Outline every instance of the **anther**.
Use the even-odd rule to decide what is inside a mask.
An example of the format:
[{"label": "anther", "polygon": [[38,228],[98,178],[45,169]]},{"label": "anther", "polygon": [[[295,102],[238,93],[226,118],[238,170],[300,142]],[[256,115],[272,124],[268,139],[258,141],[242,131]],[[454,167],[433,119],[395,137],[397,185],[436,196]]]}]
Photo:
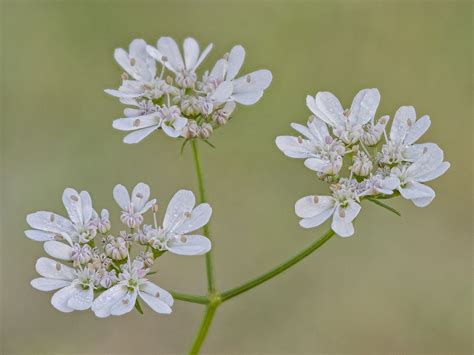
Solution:
[{"label": "anther", "polygon": [[188,218],[190,218],[192,214],[189,212],[185,212],[184,215]]},{"label": "anther", "polygon": [[180,237],[180,240],[182,243],[186,243],[187,241],[187,237],[183,235]]},{"label": "anther", "polygon": [[63,241],[64,239],[64,237],[62,235],[56,234],[54,237],[55,240],[58,241]]},{"label": "anther", "polygon": [[155,295],[155,297],[159,298],[161,296],[160,293],[161,292],[156,292]]},{"label": "anther", "polygon": [[426,147],[424,147],[422,153],[425,154],[428,152],[428,148]]},{"label": "anther", "polygon": [[247,83],[250,83],[251,81],[251,76],[249,75],[247,75],[246,78]]},{"label": "anther", "polygon": [[161,59],[161,61],[166,62],[168,61],[168,57],[166,56],[162,56]]},{"label": "anther", "polygon": [[339,215],[341,218],[345,218],[346,214],[344,210],[340,209],[339,211]]},{"label": "anther", "polygon": [[171,76],[167,76],[166,81],[170,86],[173,82],[173,78]]},{"label": "anther", "polygon": [[159,208],[158,204],[153,204],[152,208],[152,212],[155,213],[159,212],[158,211],[158,206]]},{"label": "anther", "polygon": [[315,195],[314,197],[313,195],[313,201],[316,205],[319,201],[319,197]]},{"label": "anther", "polygon": [[129,300],[127,299],[122,299],[122,303],[125,305],[127,305],[129,302]]},{"label": "anther", "polygon": [[61,269],[61,264],[60,263],[56,263],[55,267],[57,271],[60,271]]},{"label": "anther", "polygon": [[122,80],[128,80],[129,78],[128,74],[124,72],[121,76]]},{"label": "anther", "polygon": [[228,60],[229,56],[229,53],[225,53],[223,56],[223,59]]},{"label": "anther", "polygon": [[73,195],[72,196],[71,194],[70,199],[76,202],[79,200],[77,196]]},{"label": "anther", "polygon": [[297,139],[299,144],[302,144],[303,142],[303,138],[300,136],[298,136]]},{"label": "anther", "polygon": [[131,58],[130,61],[130,65],[133,66],[137,63],[136,62],[135,58]]},{"label": "anther", "polygon": [[137,197],[141,199],[143,198],[143,194],[139,193],[137,193],[136,196]]},{"label": "anther", "polygon": [[54,222],[55,218],[55,215],[53,214],[51,214],[49,220],[51,221],[49,222]]},{"label": "anther", "polygon": [[138,119],[136,119],[133,121],[133,125],[134,127],[138,127],[139,126],[141,122],[140,119],[136,118]]}]

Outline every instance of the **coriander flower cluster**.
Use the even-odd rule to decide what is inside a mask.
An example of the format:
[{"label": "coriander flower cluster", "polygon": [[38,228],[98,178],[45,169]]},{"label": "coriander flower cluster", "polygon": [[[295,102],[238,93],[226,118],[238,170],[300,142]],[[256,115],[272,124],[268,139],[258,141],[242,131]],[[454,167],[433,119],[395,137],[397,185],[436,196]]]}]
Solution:
[{"label": "coriander flower cluster", "polygon": [[353,222],[361,210],[360,202],[365,198],[372,199],[385,199],[399,195],[411,201],[418,207],[425,207],[435,198],[435,191],[425,184],[443,174],[451,165],[443,160],[443,152],[439,146],[433,143],[417,143],[432,123],[427,115],[417,118],[414,106],[402,106],[396,112],[388,132],[389,115],[376,119],[376,113],[380,100],[380,92],[376,89],[363,89],[356,95],[349,109],[344,109],[338,99],[331,92],[318,92],[315,97],[307,96],[306,105],[312,113],[306,125],[294,123],[290,126],[301,134],[297,136],[280,136],[276,138],[276,145],[287,157],[304,159],[304,164],[307,168],[316,172],[316,176],[329,184],[330,195],[313,195],[300,198],[295,205],[295,213],[301,218],[300,225],[305,228],[317,227],[332,216],[332,228],[339,236],[348,237],[354,234]]},{"label": "coriander flower cluster", "polygon": [[156,47],[149,45],[142,39],[136,39],[131,42],[128,52],[120,48],[115,50],[114,57],[123,70],[122,83],[118,90],[104,90],[109,94],[119,98],[122,103],[128,106],[124,111],[124,118],[115,119],[112,126],[119,130],[128,132],[123,141],[127,143],[138,143],[153,132],[160,129],[167,135],[174,138],[181,137],[187,139],[199,138],[206,141],[214,131],[230,119],[237,103],[248,105],[256,103],[262,96],[264,91],[272,82],[272,73],[267,70],[258,70],[238,77],[245,58],[245,49],[239,45],[233,47],[230,52],[217,61],[211,70],[206,71],[200,76],[196,71],[208,55],[212,48],[211,43],[201,52],[197,41],[192,38],[185,38],[181,52],[174,39],[167,37],[160,37],[157,42]]},{"label": "coriander flower cluster", "polygon": [[[172,295],[149,280],[147,276],[157,260],[163,253],[168,252],[179,255],[203,255],[211,249],[210,239],[198,234],[189,234],[208,223],[212,213],[211,207],[207,204],[201,204],[195,207],[195,197],[191,191],[179,190],[170,201],[161,226],[157,222],[158,206],[155,199],[150,199],[150,187],[143,183],[138,183],[130,194],[124,186],[116,185],[112,193],[121,210],[120,220],[123,225],[120,232],[112,234],[108,210],[102,209],[100,216],[93,207],[90,195],[87,191],[78,192],[71,188],[66,188],[61,199],[68,214],[67,218],[52,212],[40,211],[27,215],[27,221],[32,229],[25,231],[26,237],[43,243],[44,249],[49,256],[39,258],[36,263],[36,270],[41,277],[31,280],[31,286],[42,291],[56,291],[51,298],[52,306],[63,312],[92,309],[96,316],[101,318],[113,315],[121,315],[131,311],[134,307],[141,312],[140,300],[147,304],[151,309],[158,313],[168,314],[172,312],[173,299]],[[152,213],[152,224],[145,224],[145,214]]]}]

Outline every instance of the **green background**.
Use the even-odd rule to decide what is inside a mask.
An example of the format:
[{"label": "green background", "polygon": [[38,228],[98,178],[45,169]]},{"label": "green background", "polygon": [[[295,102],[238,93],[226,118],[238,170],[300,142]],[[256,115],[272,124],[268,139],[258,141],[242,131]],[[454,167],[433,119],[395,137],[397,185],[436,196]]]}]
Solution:
[{"label": "green background", "polygon": [[[179,142],[157,133],[136,146],[121,144],[122,133],[111,128],[112,119],[122,116],[123,105],[105,94],[102,89],[118,87],[121,71],[112,56],[115,47],[126,47],[133,38],[143,38],[153,45],[158,37],[169,34],[181,42],[187,35],[197,38],[202,46],[212,41],[215,47],[201,68],[208,68],[235,44],[242,44],[248,51],[243,73],[264,67],[273,71],[274,81],[258,105],[238,108],[233,120],[211,138],[217,149],[201,146],[209,198],[214,209],[212,224],[218,287],[223,291],[268,269],[310,243],[327,229],[327,225],[311,230],[301,229],[292,208],[299,197],[328,191],[299,160],[286,158],[275,146],[274,137],[292,132],[289,122],[304,122],[309,114],[304,97],[322,90],[332,91],[348,106],[358,89],[377,86],[383,98],[377,114],[393,114],[400,105],[414,105],[419,115],[430,114],[433,126],[421,141],[439,143],[452,166],[448,173],[430,184],[438,194],[431,206],[421,209],[402,199],[389,202],[403,213],[401,218],[375,206],[365,204],[356,224],[356,235],[350,239],[335,238],[302,263],[272,281],[221,306],[203,349],[207,353],[423,354],[470,354],[472,335],[472,131],[471,2],[452,1],[172,1],[2,1],[1,86],[2,218],[1,249],[2,283],[2,333],[0,341],[3,353],[90,353],[180,353],[187,350],[204,310],[198,305],[176,302],[172,316],[160,316],[147,309],[144,317],[134,312],[120,318],[98,319],[90,312],[63,314],[49,306],[50,293],[34,291],[28,283],[35,276],[35,258],[44,255],[41,244],[24,238],[26,214],[40,209],[64,213],[60,200],[63,189],[68,186],[90,191],[96,208],[109,208],[116,222],[119,212],[112,199],[112,188],[117,182],[131,186],[140,181],[147,182],[163,207],[180,187],[197,190],[190,151],[179,157]],[[163,288],[195,293],[205,292],[204,258],[166,255],[159,262],[159,273],[152,278]]]}]

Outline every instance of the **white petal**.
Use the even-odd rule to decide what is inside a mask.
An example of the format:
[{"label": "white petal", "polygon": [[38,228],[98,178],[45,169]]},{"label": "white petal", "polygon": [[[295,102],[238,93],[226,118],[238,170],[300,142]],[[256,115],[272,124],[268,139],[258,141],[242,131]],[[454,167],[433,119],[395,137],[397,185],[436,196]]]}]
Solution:
[{"label": "white petal", "polygon": [[403,143],[409,128],[409,122],[414,123],[416,119],[416,113],[414,107],[410,106],[401,106],[397,111],[393,120],[390,132],[390,140],[397,143]]},{"label": "white petal", "polygon": [[169,306],[171,307],[173,305],[174,301],[172,295],[167,291],[161,288],[155,284],[149,281],[147,281],[140,284],[139,288],[141,292],[144,292],[150,295],[158,298]]},{"label": "white petal", "polygon": [[151,308],[156,312],[158,313],[165,314],[169,314],[173,311],[172,310],[167,304],[158,298],[150,295],[144,292],[140,292],[140,298]]},{"label": "white petal", "polygon": [[61,216],[51,212],[40,211],[28,215],[26,219],[29,225],[33,228],[48,232],[56,233],[65,236],[75,232],[75,229],[72,223],[67,219]]},{"label": "white petal", "polygon": [[138,293],[138,292],[135,288],[133,291],[129,291],[117,302],[110,308],[110,314],[113,315],[117,316],[122,315],[129,312],[134,308]]},{"label": "white petal", "polygon": [[125,295],[128,292],[127,287],[122,284],[118,284],[105,291],[96,298],[93,302],[92,307],[91,307],[96,316],[102,318],[110,316],[110,311],[111,307],[121,300]]},{"label": "white petal", "polygon": [[431,123],[429,116],[425,115],[426,116],[423,116],[419,119],[410,127],[404,140],[404,143],[408,145],[412,144],[418,140],[428,129],[430,127]]},{"label": "white petal", "polygon": [[228,64],[226,60],[225,59],[221,59],[216,62],[216,63],[211,71],[209,75],[209,77],[214,79],[220,82],[224,80],[227,69]]},{"label": "white petal", "polygon": [[236,94],[234,93],[231,97],[233,100],[243,105],[252,105],[259,101],[260,99],[263,95],[263,91],[254,91],[256,92],[240,93]]},{"label": "white petal", "polygon": [[198,59],[200,50],[197,41],[193,38],[186,38],[183,44],[185,65],[188,70],[192,70],[194,67]]},{"label": "white petal", "polygon": [[265,90],[270,84],[272,80],[272,75],[270,71],[264,69],[262,70],[258,70],[256,71],[241,77],[233,81],[234,85],[234,94],[240,94],[246,93],[259,92]]},{"label": "white petal", "polygon": [[172,71],[176,73],[176,72],[184,69],[184,63],[180,52],[178,47],[176,43],[173,38],[167,37],[161,37],[157,43],[157,49],[162,55],[167,57],[167,61],[165,63],[166,67]]},{"label": "white petal", "polygon": [[356,202],[351,200],[346,207],[338,205],[333,215],[333,220],[331,226],[335,233],[342,237],[348,237],[354,235],[354,228],[352,222],[361,210],[361,206]]},{"label": "white petal", "polygon": [[302,198],[297,201],[295,205],[295,212],[298,217],[302,218],[306,218],[313,217],[322,213],[329,209],[333,209],[335,202],[333,198],[329,196],[315,196],[311,195]]},{"label": "white petal", "polygon": [[110,89],[106,89],[103,91],[112,96],[120,98],[136,98],[141,96],[142,94],[143,93],[133,92],[127,92],[119,90]]},{"label": "white petal", "polygon": [[325,173],[330,166],[331,168],[331,164],[330,161],[324,159],[316,158],[309,158],[304,161],[304,165],[311,170],[323,173]]},{"label": "white petal", "polygon": [[306,158],[313,157],[314,153],[308,150],[305,144],[299,142],[298,138],[291,136],[278,136],[275,141],[278,148],[287,156],[293,158]]},{"label": "white petal", "polygon": [[422,144],[417,144],[411,145],[406,148],[403,153],[403,159],[407,161],[414,162],[420,159],[423,154],[424,151],[432,149],[437,149],[437,145],[433,143],[424,143]]},{"label": "white petal", "polygon": [[181,129],[177,129],[173,126],[171,126],[167,124],[163,124],[161,128],[162,128],[163,132],[169,136],[170,137],[175,138],[180,136],[182,131],[182,127]]},{"label": "white petal", "polygon": [[308,123],[308,127],[309,131],[314,138],[319,144],[323,144],[325,142],[325,138],[330,136],[326,123],[317,117],[309,122]]},{"label": "white petal", "polygon": [[144,183],[140,182],[134,188],[131,197],[131,201],[134,207],[135,211],[142,213],[141,211],[144,207],[148,200],[150,196],[150,189],[148,185]]},{"label": "white petal", "polygon": [[448,170],[450,166],[450,162],[443,162],[434,169],[428,173],[417,178],[417,181],[421,182],[425,182],[433,180],[442,175]]},{"label": "white petal", "polygon": [[189,256],[194,255],[202,255],[208,252],[211,248],[211,241],[207,237],[199,235],[185,235],[180,238],[172,240],[167,243],[167,247],[168,251],[178,255],[185,255]]},{"label": "white petal", "polygon": [[158,124],[157,126],[153,126],[135,131],[131,133],[124,137],[123,142],[127,144],[134,144],[139,142],[145,138],[153,132],[159,128]]},{"label": "white petal", "polygon": [[375,113],[378,107],[380,100],[380,92],[376,89],[365,89],[360,91],[355,97],[352,104],[350,111],[349,120],[353,123],[363,125],[374,119]]},{"label": "white petal", "polygon": [[196,70],[198,66],[202,63],[212,49],[213,48],[213,44],[212,43],[208,45],[201,54],[196,63],[194,66],[193,70]]},{"label": "white petal", "polygon": [[130,61],[128,53],[123,49],[121,48],[117,48],[114,52],[114,57],[118,64],[128,73],[133,76],[133,72],[132,68],[130,64]]},{"label": "white petal", "polygon": [[131,201],[130,198],[129,194],[127,190],[124,185],[118,184],[114,187],[113,192],[113,196],[116,202],[120,207],[123,210],[128,210]]},{"label": "white petal", "polygon": [[82,209],[82,202],[80,197],[78,193],[75,189],[70,188],[66,188],[63,193],[62,198],[63,203],[67,211],[71,221],[76,224],[83,224]]},{"label": "white petal", "polygon": [[175,224],[174,229],[173,227],[173,232],[179,234],[185,234],[196,230],[202,227],[208,223],[210,218],[212,214],[212,209],[208,203],[204,203],[195,207],[190,213],[190,215],[185,215],[181,222],[182,223]]},{"label": "white petal", "polygon": [[31,284],[31,286],[38,290],[43,291],[50,291],[65,287],[71,284],[71,281],[46,278],[40,277],[42,278],[37,278],[32,280],[30,284]]},{"label": "white petal", "polygon": [[418,207],[424,207],[428,205],[434,199],[435,195],[435,191],[428,186],[415,182],[411,182],[406,184],[403,188],[400,186],[399,190],[402,196],[406,199],[411,200]]},{"label": "white petal", "polygon": [[76,272],[73,268],[69,267],[49,258],[42,257],[37,260],[35,267],[38,273],[42,276],[47,278],[72,281],[77,277]]},{"label": "white petal", "polygon": [[82,211],[83,223],[85,225],[90,221],[93,216],[93,210],[91,197],[87,191],[81,191],[79,195],[81,200],[82,207]]},{"label": "white petal", "polygon": [[243,64],[245,57],[245,52],[244,48],[240,45],[235,45],[231,50],[227,62],[228,60],[228,66],[226,80],[230,80],[234,79],[240,70]]},{"label": "white petal", "polygon": [[41,241],[41,242],[53,240],[55,239],[55,235],[54,233],[36,230],[25,230],[25,235],[29,238],[35,241]]},{"label": "white petal", "polygon": [[228,81],[224,81],[218,86],[213,94],[212,93],[211,99],[217,102],[223,102],[227,100],[232,94],[233,90],[233,86],[232,82]]},{"label": "white petal", "polygon": [[312,133],[307,126],[296,123],[291,123],[290,126],[295,130],[300,133],[307,138],[311,140],[315,140],[316,139],[313,135]]},{"label": "white petal", "polygon": [[302,219],[299,223],[301,227],[306,228],[311,228],[316,227],[320,225],[326,221],[334,212],[334,207],[325,210],[319,214],[311,217]]},{"label": "white petal", "polygon": [[444,155],[442,149],[435,144],[431,144],[426,150],[425,148],[422,153],[420,158],[412,164],[411,164],[407,170],[408,175],[413,178],[417,180],[422,177],[428,175],[440,165],[443,161],[443,157]]},{"label": "white petal", "polygon": [[344,124],[343,111],[344,111],[339,101],[336,96],[329,92],[317,92],[315,99],[315,106],[316,110],[312,112],[319,118],[328,124],[332,126],[339,126]]},{"label": "white petal", "polygon": [[77,292],[72,294],[70,298],[68,299],[67,303],[67,307],[71,308],[75,310],[85,310],[90,308],[92,304],[94,294],[92,286],[84,290],[81,285],[76,285]]},{"label": "white petal", "polygon": [[185,213],[190,213],[195,205],[195,199],[194,195],[191,191],[185,190],[179,190],[173,197],[169,203],[164,217],[163,226],[166,231],[171,231],[183,221],[185,217]]},{"label": "white petal", "polygon": [[75,310],[67,305],[70,298],[74,296],[76,293],[80,291],[77,287],[76,285],[71,285],[66,287],[65,287],[56,292],[51,299],[51,304],[57,309],[62,312],[64,312],[68,313],[73,311]]},{"label": "white petal", "polygon": [[145,128],[153,126],[158,126],[161,124],[161,120],[156,113],[149,114],[140,116],[132,117],[121,118],[114,120],[112,125],[115,129],[123,131],[131,131]]},{"label": "white petal", "polygon": [[72,254],[73,250],[71,246],[64,243],[62,243],[58,241],[46,241],[43,246],[46,253],[52,257],[63,260],[67,260],[68,261],[72,260]]}]

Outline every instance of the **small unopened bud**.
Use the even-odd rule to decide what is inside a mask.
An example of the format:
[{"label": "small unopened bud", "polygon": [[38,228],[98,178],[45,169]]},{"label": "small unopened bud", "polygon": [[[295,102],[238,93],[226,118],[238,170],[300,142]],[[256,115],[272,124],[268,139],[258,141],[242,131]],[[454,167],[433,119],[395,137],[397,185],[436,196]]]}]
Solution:
[{"label": "small unopened bud", "polygon": [[208,139],[212,133],[213,131],[212,125],[206,123],[204,124],[203,124],[199,131],[199,137],[203,139]]},{"label": "small unopened bud", "polygon": [[153,203],[152,210],[153,213],[157,213],[158,212],[158,208],[159,208],[158,204],[155,203],[154,205]]},{"label": "small unopened bud", "polygon": [[353,164],[351,168],[351,171],[356,175],[364,177],[369,175],[372,170],[373,166],[372,162],[369,158],[365,153],[359,151],[353,158]]}]

